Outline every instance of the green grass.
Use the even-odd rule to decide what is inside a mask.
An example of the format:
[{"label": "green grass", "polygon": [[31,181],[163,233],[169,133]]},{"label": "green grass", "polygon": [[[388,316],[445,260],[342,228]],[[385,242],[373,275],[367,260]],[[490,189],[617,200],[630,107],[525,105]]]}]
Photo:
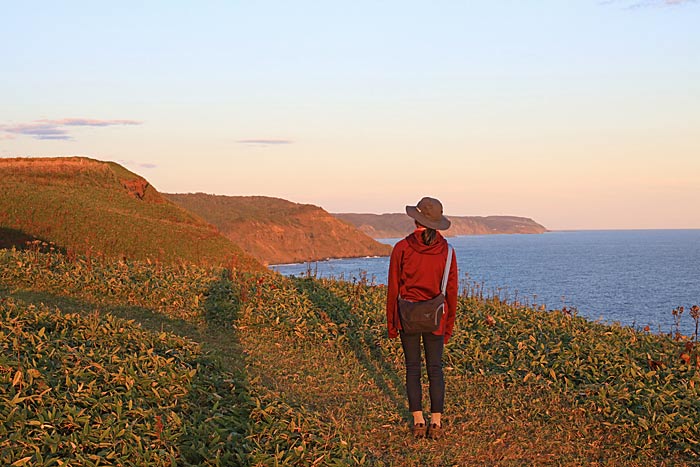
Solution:
[{"label": "green grass", "polygon": [[0,379],[0,440],[0,462],[4,465],[99,465],[201,465],[206,460],[209,465],[230,465],[239,461],[243,454],[236,447],[247,434],[249,409],[232,375],[203,353],[196,343],[166,332],[149,332],[134,324],[108,315],[66,313],[43,304],[35,305],[21,300],[7,299],[0,304],[0,333],[3,337]]},{"label": "green grass", "polygon": [[[107,262],[8,250],[0,253],[4,335],[22,335],[26,343],[3,339],[0,399],[12,401],[17,394],[16,373],[33,368],[55,379],[57,390],[46,393],[43,407],[61,407],[64,419],[80,398],[94,364],[103,366],[110,377],[99,391],[112,392],[141,411],[108,419],[116,426],[128,425],[143,441],[127,447],[135,465],[166,465],[174,458],[177,465],[461,465],[630,465],[697,465],[700,448],[697,350],[685,348],[688,343],[616,326],[605,326],[559,312],[541,312],[463,296],[459,301],[457,329],[446,350],[447,407],[444,417],[447,436],[437,441],[411,439],[404,392],[402,354],[398,340],[387,340],[384,322],[385,288],[358,282],[284,278],[272,273],[249,274],[211,267],[154,265],[146,262]],[[109,454],[96,448],[90,435],[111,437],[104,421],[110,412],[93,412],[92,404],[81,416],[103,421],[87,433],[79,422],[80,429],[42,433],[40,413],[31,400],[15,401],[33,448],[13,437],[4,443],[2,463],[11,464],[29,456],[33,465],[59,458],[50,443],[75,444],[86,463]],[[149,392],[141,375],[155,367],[159,387],[172,387],[180,396]],[[53,322],[61,323],[60,331],[48,333],[43,351],[30,341]],[[43,363],[42,352],[81,364],[71,368]],[[128,398],[119,377],[122,366],[135,376]],[[178,353],[176,364],[163,373],[162,360],[172,348]],[[159,433],[154,420],[175,420],[174,413],[181,419]],[[112,354],[119,356],[118,365],[108,366]],[[689,351],[689,363],[678,357]]]},{"label": "green grass", "polygon": [[[100,355],[77,346],[79,359],[90,368],[95,365],[105,366],[108,375],[118,378],[128,358],[141,362],[152,358],[152,339],[168,338],[168,352],[183,354],[182,345],[191,346],[186,363],[189,380],[179,382],[180,372],[171,373],[159,384],[164,387],[180,387],[180,393],[159,399],[150,387],[139,386],[126,397],[156,411],[153,420],[180,419],[181,423],[168,436],[167,452],[154,455],[152,445],[129,444],[117,452],[95,448],[83,430],[52,432],[25,443],[26,433],[20,432],[3,445],[3,463],[22,465],[23,459],[34,465],[55,465],[70,459],[69,465],[97,465],[111,462],[126,465],[294,465],[318,460],[315,465],[344,465],[353,455],[336,428],[302,407],[289,404],[272,392],[248,380],[245,354],[229,324],[239,316],[241,289],[230,277],[231,271],[199,266],[171,266],[119,261],[109,263],[24,251],[2,250],[0,254],[0,303],[7,304],[28,320],[50,316],[69,321],[63,324],[64,334],[49,333],[52,339],[45,347],[51,355],[61,354],[65,341],[71,339],[78,343],[87,341],[84,329],[99,330],[103,335],[90,337],[109,350]],[[17,371],[42,370],[32,342],[22,347],[23,360],[13,358],[17,347],[9,340],[3,340],[2,355],[8,366],[0,381],[0,406],[25,403],[16,399],[12,382]],[[63,401],[74,400],[82,387],[61,387],[42,395],[42,406],[61,404],[71,413],[81,410]],[[130,413],[121,422],[136,426],[146,434],[158,433],[155,423],[140,412]],[[101,419],[92,432],[105,443],[115,441],[114,418]],[[13,328],[12,332],[30,336],[37,331],[39,325],[18,327],[10,315],[2,317],[2,323]],[[47,417],[41,412],[28,407],[20,422],[41,422]],[[45,370],[57,381],[63,374],[63,366],[56,364]],[[80,415],[95,420],[103,414],[93,406]],[[19,422],[8,416],[5,433],[14,432]],[[90,379],[85,368],[78,366],[73,370],[80,377]],[[105,401],[106,407],[116,413],[119,402]],[[71,446],[71,452],[54,449],[54,443]],[[153,283],[153,277],[160,277],[161,282]],[[99,389],[109,391],[109,383]]]}]

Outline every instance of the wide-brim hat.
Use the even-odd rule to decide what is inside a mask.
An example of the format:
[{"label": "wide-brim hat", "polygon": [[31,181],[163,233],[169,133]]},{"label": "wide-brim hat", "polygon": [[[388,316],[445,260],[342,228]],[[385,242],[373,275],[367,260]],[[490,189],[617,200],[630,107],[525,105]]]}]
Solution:
[{"label": "wide-brim hat", "polygon": [[417,221],[423,226],[437,230],[445,230],[449,228],[452,223],[443,214],[443,207],[440,201],[436,199],[428,197],[425,197],[420,200],[416,206],[406,206],[406,213],[411,217]]}]

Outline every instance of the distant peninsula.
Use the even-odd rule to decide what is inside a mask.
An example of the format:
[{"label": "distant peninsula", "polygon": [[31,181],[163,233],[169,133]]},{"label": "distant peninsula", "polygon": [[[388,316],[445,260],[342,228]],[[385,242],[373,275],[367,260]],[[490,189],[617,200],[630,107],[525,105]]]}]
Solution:
[{"label": "distant peninsula", "polygon": [[[497,234],[539,234],[548,231],[545,227],[529,218],[512,216],[447,216],[452,223],[451,227],[443,233],[447,236]],[[383,238],[398,238],[406,236],[413,231],[414,227],[413,219],[403,213],[370,214],[336,213],[335,217],[352,225],[369,236],[376,239]]]},{"label": "distant peninsula", "polygon": [[313,205],[296,203],[278,198],[262,196],[230,196],[195,193],[191,194],[163,194],[166,198],[183,208],[197,215],[214,226],[225,236],[264,264],[277,264],[321,260],[331,258],[340,258],[390,255],[391,246],[379,242],[352,226],[336,218],[320,207]]}]

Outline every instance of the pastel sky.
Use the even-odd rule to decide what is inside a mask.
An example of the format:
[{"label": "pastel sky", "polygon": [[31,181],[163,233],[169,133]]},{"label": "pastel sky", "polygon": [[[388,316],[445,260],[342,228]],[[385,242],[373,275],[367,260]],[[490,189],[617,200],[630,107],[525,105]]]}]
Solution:
[{"label": "pastel sky", "polygon": [[531,217],[551,229],[660,228],[700,228],[700,2],[689,0],[310,1],[36,1],[3,1],[0,34],[0,157],[79,155],[118,162],[148,179],[159,191],[272,196],[319,205],[331,212],[399,212],[425,195],[440,198],[448,215],[517,215]]}]

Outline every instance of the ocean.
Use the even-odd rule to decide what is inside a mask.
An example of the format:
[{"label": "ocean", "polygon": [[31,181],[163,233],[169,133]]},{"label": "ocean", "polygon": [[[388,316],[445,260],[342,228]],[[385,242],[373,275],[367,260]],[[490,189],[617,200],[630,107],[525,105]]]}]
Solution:
[{"label": "ocean", "polygon": [[[700,230],[617,230],[613,231],[566,231],[531,234],[461,236],[448,238],[457,255],[461,287],[481,288],[485,295],[497,294],[502,298],[548,309],[559,309],[563,306],[577,308],[579,316],[606,323],[615,323],[642,328],[648,325],[653,332],[669,332],[675,329],[672,310],[683,305],[686,311],[681,318],[681,329],[686,335],[694,332],[695,325],[689,314],[690,305],[700,304]],[[284,275],[305,275],[310,273],[320,277],[331,277],[351,281],[365,279],[378,284],[386,283],[389,257],[334,259],[309,263],[270,266]],[[382,239],[382,243],[393,244],[400,239]]]}]

